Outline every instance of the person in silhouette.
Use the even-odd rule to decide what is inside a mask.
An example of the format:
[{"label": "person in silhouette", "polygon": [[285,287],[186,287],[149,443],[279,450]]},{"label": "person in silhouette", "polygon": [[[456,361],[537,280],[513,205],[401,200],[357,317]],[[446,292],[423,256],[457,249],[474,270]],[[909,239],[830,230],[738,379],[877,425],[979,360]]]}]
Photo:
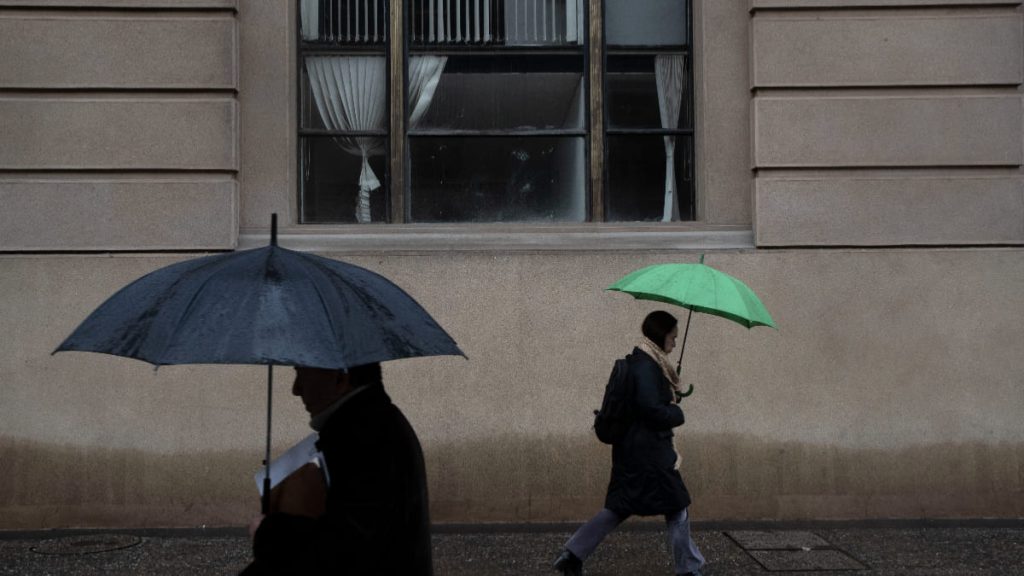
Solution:
[{"label": "person in silhouette", "polygon": [[[392,574],[432,576],[432,565],[427,486],[422,450],[413,428],[385,392],[379,363],[353,367],[347,371],[297,367],[292,392],[300,398],[311,417],[310,426],[320,434],[317,444],[326,466],[326,495],[322,511],[277,510],[255,519],[250,527],[255,560],[242,572],[242,576],[289,575],[373,575]],[[323,488],[311,484],[307,489],[312,493]]]},{"label": "person in silhouette", "polygon": [[675,571],[677,575],[698,576],[705,560],[691,537],[687,508],[692,501],[679,471],[679,454],[674,450],[672,429],[685,423],[684,413],[678,404],[682,396],[678,375],[667,356],[677,344],[678,327],[676,318],[665,311],[654,311],[646,317],[642,325],[643,337],[628,358],[628,376],[632,382],[634,419],[623,439],[613,444],[611,476],[603,509],[575,532],[554,564],[554,568],[564,575],[578,576],[582,575],[582,565],[605,537],[630,516],[664,515],[672,546]]}]

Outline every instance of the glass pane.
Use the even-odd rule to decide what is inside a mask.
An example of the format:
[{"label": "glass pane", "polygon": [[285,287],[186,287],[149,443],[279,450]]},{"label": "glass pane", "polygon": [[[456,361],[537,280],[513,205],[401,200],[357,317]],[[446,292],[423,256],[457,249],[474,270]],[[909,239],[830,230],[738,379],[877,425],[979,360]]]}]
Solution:
[{"label": "glass pane", "polygon": [[447,138],[441,137],[418,137],[409,139],[411,163],[411,217],[413,222],[467,222],[584,221],[587,213],[585,201],[585,146],[583,137],[490,138],[484,137]]},{"label": "glass pane", "polygon": [[605,9],[606,44],[610,46],[675,46],[688,45],[686,8],[687,0],[606,0]]},{"label": "glass pane", "polygon": [[300,18],[300,29],[303,41],[321,44],[354,45],[384,45],[387,41],[387,0],[299,0]]},{"label": "glass pane", "polygon": [[[688,59],[682,54],[609,55],[607,76],[608,123],[610,128],[692,128],[691,104],[692,92],[689,87]],[[663,125],[661,110],[662,101],[670,109]],[[662,82],[659,88],[658,74],[662,74]],[[665,90],[659,99],[659,89]]]},{"label": "glass pane", "polygon": [[323,129],[350,132],[384,130],[387,126],[387,106],[386,61],[383,56],[330,56],[304,56],[301,73],[300,100],[300,127],[306,129]]},{"label": "glass pane", "polygon": [[[666,160],[669,147],[664,136],[610,136],[606,139],[608,144],[607,163],[608,182],[606,188],[608,221],[662,221],[665,212],[667,183]],[[673,154],[674,182],[678,197],[679,220],[693,220],[692,141],[689,137],[676,136]]]},{"label": "glass pane", "polygon": [[[411,129],[525,130],[532,129],[583,129],[585,112],[582,56],[550,55],[485,55],[465,56],[447,56],[436,90],[431,98],[423,103],[422,117],[411,119]],[[414,114],[419,99],[410,98],[410,114]]]},{"label": "glass pane", "polygon": [[[389,204],[387,171],[384,138],[367,138],[353,139],[326,137],[309,137],[300,139],[301,209],[303,223],[359,223],[361,181],[367,190],[368,222],[384,222],[388,219]],[[371,152],[368,156],[369,171],[364,171],[360,144]],[[373,187],[375,178],[379,186]]]},{"label": "glass pane", "polygon": [[411,0],[409,18],[413,47],[462,45],[551,46],[581,45],[583,41],[583,0]]}]

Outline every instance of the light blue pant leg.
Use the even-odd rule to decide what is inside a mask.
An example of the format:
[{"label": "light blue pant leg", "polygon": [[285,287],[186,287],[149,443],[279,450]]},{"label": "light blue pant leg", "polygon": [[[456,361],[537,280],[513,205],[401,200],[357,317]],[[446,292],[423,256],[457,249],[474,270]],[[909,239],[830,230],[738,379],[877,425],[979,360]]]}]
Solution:
[{"label": "light blue pant leg", "polygon": [[582,560],[586,560],[593,552],[604,538],[626,519],[607,509],[601,509],[593,518],[578,529],[564,547]]},{"label": "light blue pant leg", "polygon": [[688,514],[687,510],[683,509],[677,513],[665,517],[668,528],[668,539],[673,555],[676,574],[683,574],[699,570],[705,563],[705,559],[697,547],[691,536]]}]

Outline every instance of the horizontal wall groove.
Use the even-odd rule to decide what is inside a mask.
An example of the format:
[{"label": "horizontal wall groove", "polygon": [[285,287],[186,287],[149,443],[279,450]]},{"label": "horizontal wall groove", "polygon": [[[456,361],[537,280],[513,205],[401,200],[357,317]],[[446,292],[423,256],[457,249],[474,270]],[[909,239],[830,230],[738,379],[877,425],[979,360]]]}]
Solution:
[{"label": "horizontal wall groove", "polygon": [[129,90],[117,89],[81,90],[51,89],[47,90],[31,89],[23,90],[0,89],[0,101],[16,100],[33,102],[52,101],[89,101],[93,102],[112,101],[144,102],[153,100],[173,102],[236,101],[235,90],[183,89],[179,90],[147,89]]},{"label": "horizontal wall groove", "polygon": [[901,175],[914,174],[924,176],[933,176],[940,172],[955,173],[959,175],[970,173],[994,176],[1004,176],[1018,173],[1018,169],[1022,164],[990,164],[910,165],[900,164],[888,165],[884,164],[868,165],[833,165],[811,166],[807,165],[791,166],[782,166],[778,165],[753,167],[751,170],[760,177],[770,177],[774,175],[786,173],[797,174],[829,174],[833,175],[846,174],[884,173],[889,174],[897,173]]},{"label": "horizontal wall groove", "polygon": [[0,88],[0,99],[9,96],[16,98],[20,98],[36,96],[41,98],[52,99],[56,96],[66,95],[70,97],[81,96],[95,97],[100,96],[108,96],[114,99],[123,96],[130,96],[135,100],[148,96],[159,98],[165,96],[179,96],[183,95],[201,99],[224,97],[234,98],[239,92],[238,87],[204,87],[200,89],[188,87],[166,87],[154,88],[150,87],[142,88],[104,86],[90,87],[54,87],[34,86],[32,87],[6,87]]},{"label": "horizontal wall groove", "polygon": [[153,7],[141,6],[39,6],[21,5],[15,6],[0,4],[0,17],[8,14],[22,16],[56,16],[65,17],[69,16],[86,18],[92,15],[105,17],[122,14],[128,17],[143,15],[150,17],[168,16],[179,17],[193,15],[197,17],[208,18],[212,15],[220,14],[233,19],[238,13],[238,8],[216,7],[196,7],[184,6],[177,8],[170,6]]},{"label": "horizontal wall groove", "polygon": [[96,0],[82,0],[75,2],[50,2],[39,0],[29,2],[24,0],[0,0],[0,14],[70,14],[81,15],[96,14],[109,15],[113,13],[157,15],[168,14],[179,16],[193,13],[203,16],[220,13],[232,16],[240,11],[237,3],[232,1],[218,2],[191,2],[184,0],[176,1],[170,0],[162,2],[116,2]]},{"label": "horizontal wall groove", "polygon": [[964,18],[982,18],[996,16],[1011,16],[1017,14],[1017,6],[1009,5],[975,5],[955,6],[951,5],[915,6],[874,7],[831,7],[813,6],[782,9],[767,9],[752,10],[751,15],[756,20],[811,20],[819,18],[852,19],[872,19],[896,17],[947,18],[951,17]]},{"label": "horizontal wall groove", "polygon": [[879,245],[837,244],[805,244],[783,245],[757,245],[757,251],[785,251],[789,250],[796,251],[806,250],[821,251],[825,250],[860,251],[926,250],[968,250],[972,251],[992,249],[1017,249],[1024,245],[1024,241],[1020,243],[983,244],[895,244]]},{"label": "horizontal wall groove", "polygon": [[755,15],[779,13],[836,12],[848,13],[865,12],[883,12],[932,11],[939,10],[954,11],[1003,10],[1012,9],[1022,4],[1021,0],[983,0],[979,1],[961,0],[750,0],[750,12]]},{"label": "horizontal wall groove", "polygon": [[46,168],[33,168],[11,169],[0,168],[0,179],[20,176],[31,177],[37,177],[41,175],[49,175],[65,177],[76,176],[108,176],[115,177],[122,174],[125,179],[135,180],[140,176],[148,175],[157,176],[206,175],[212,176],[216,175],[229,177],[225,179],[231,179],[239,173],[237,169],[181,168],[139,168],[135,167],[117,168],[83,168],[79,167],[71,168],[48,167]]},{"label": "horizontal wall groove", "polygon": [[750,91],[753,96],[761,98],[857,98],[884,97],[929,98],[986,97],[995,97],[1018,96],[1021,84],[965,85],[920,85],[839,85],[817,86],[764,86],[752,87]]}]

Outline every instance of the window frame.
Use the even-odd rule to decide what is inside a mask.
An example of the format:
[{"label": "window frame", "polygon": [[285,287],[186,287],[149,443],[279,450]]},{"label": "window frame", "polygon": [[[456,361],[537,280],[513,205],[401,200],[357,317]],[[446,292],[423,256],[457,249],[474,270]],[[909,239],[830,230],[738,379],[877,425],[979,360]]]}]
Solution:
[{"label": "window frame", "polygon": [[[384,131],[349,133],[303,129],[301,115],[297,121],[296,144],[298,225],[353,226],[358,227],[367,225],[348,222],[308,221],[304,218],[303,146],[306,138],[352,135],[384,136],[387,140],[384,185],[388,198],[385,225],[416,225],[410,222],[411,166],[409,155],[409,140],[418,137],[447,136],[479,136],[526,137],[563,136],[582,137],[584,144],[584,200],[586,207],[585,225],[635,226],[654,229],[666,229],[672,226],[701,224],[697,194],[697,145],[695,67],[694,0],[685,0],[687,45],[671,47],[632,46],[627,49],[655,53],[683,53],[687,59],[688,95],[684,100],[690,107],[686,114],[694,120],[689,128],[649,129],[609,128],[606,75],[608,54],[624,52],[618,46],[609,51],[606,41],[605,0],[583,0],[582,46],[585,110],[583,128],[579,130],[494,131],[468,133],[462,130],[409,130],[407,82],[410,56],[418,52],[411,49],[411,22],[405,18],[413,0],[386,0],[385,5],[386,37],[383,48],[387,71],[385,89],[388,112]],[[680,196],[689,202],[692,219],[669,222],[608,221],[608,136],[631,134],[682,136],[689,139],[687,190],[680,190]],[[336,47],[311,46],[303,40],[301,32],[301,3],[297,3],[294,33],[296,40],[296,67],[300,88],[296,94],[297,109],[302,112],[304,57],[318,53],[353,54],[379,53],[379,47],[340,46]],[[430,224],[456,227],[508,225],[545,226],[534,222],[507,221],[498,223],[457,222]],[[550,47],[514,47],[501,48],[501,52],[564,53],[568,51]],[[449,46],[438,50],[421,52],[432,54],[463,54],[474,51],[472,47]],[[559,222],[547,226],[575,226],[579,223]]]},{"label": "window frame", "polygon": [[[306,197],[304,193],[306,182],[303,176],[306,168],[303,162],[306,138],[359,137],[383,137],[385,141],[385,158],[390,159],[392,150],[393,114],[385,114],[385,124],[383,130],[365,131],[344,131],[325,129],[311,129],[303,127],[304,113],[312,103],[304,103],[306,70],[305,61],[306,56],[330,55],[337,56],[361,56],[382,54],[385,60],[385,107],[390,111],[393,91],[392,75],[388,72],[392,67],[391,39],[393,35],[392,16],[393,0],[385,0],[384,7],[385,36],[381,45],[344,45],[328,46],[312,45],[304,40],[302,33],[302,2],[296,2],[294,34],[296,49],[295,66],[298,88],[295,95],[297,117],[295,150],[297,166],[297,214],[296,223],[300,225],[327,225],[336,226],[361,225],[356,223],[306,220]],[[393,214],[392,162],[386,160],[382,187],[388,208],[385,212],[385,224],[394,223]]]},{"label": "window frame", "polygon": [[[684,165],[688,167],[686,197],[688,201],[691,219],[675,221],[677,223],[698,222],[696,194],[696,131],[694,71],[695,66],[694,49],[693,8],[694,0],[685,0],[685,21],[687,44],[679,45],[632,45],[610,46],[607,41],[607,22],[604,17],[607,0],[600,0],[602,5],[602,36],[601,49],[602,93],[608,95],[608,57],[618,55],[634,55],[683,54],[686,62],[688,93],[689,97],[683,99],[682,104],[687,105],[687,109],[681,111],[681,118],[689,118],[691,126],[687,128],[666,129],[662,128],[611,128],[611,112],[608,98],[603,98],[602,107],[603,122],[601,138],[602,142],[602,222],[614,222],[607,220],[607,215],[610,210],[610,196],[607,192],[609,185],[609,141],[611,136],[682,136],[689,139],[689,157]],[[684,197],[678,187],[680,180],[677,173],[676,177],[678,197]]]}]

